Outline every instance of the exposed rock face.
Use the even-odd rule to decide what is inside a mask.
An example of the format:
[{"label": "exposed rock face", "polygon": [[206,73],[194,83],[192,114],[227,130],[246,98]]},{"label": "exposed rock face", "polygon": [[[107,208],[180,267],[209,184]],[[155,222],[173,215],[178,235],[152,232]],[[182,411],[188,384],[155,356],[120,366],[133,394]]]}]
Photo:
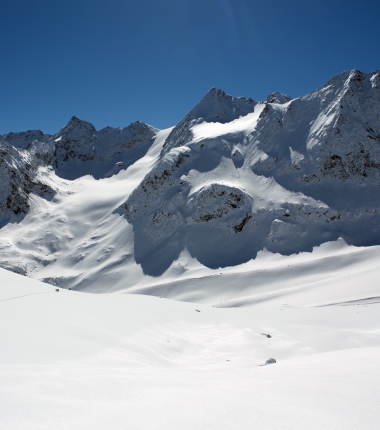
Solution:
[{"label": "exposed rock face", "polygon": [[48,141],[52,136],[48,134],[44,134],[41,130],[27,130],[29,131],[16,133],[11,132],[1,136],[1,140],[8,143],[13,146],[17,148],[26,149],[31,143],[35,141],[40,142],[44,142]]},{"label": "exposed rock face", "polygon": [[72,117],[68,124],[55,136],[55,142],[56,152],[55,154],[57,167],[63,166],[68,160],[76,158],[83,161],[87,161],[97,159],[101,161],[107,161],[124,150],[127,149],[135,148],[145,142],[149,142],[158,130],[148,125],[141,122],[136,122],[124,128],[117,128],[107,127],[97,132],[95,127],[88,122],[80,120],[76,117]]},{"label": "exposed rock face", "polygon": [[95,151],[94,142],[96,138],[96,130],[94,126],[88,122],[80,120],[74,116],[70,120],[66,126],[59,132],[55,140],[55,160],[57,167],[61,167],[63,165],[69,160],[73,158],[77,158],[83,161],[93,160],[95,157]]},{"label": "exposed rock face", "polygon": [[0,220],[3,225],[9,218],[10,214],[22,215],[28,212],[29,208],[29,194],[32,193],[42,197],[49,198],[53,196],[55,192],[38,174],[39,167],[52,161],[52,152],[49,146],[36,141],[29,142],[28,150],[17,148],[6,142],[0,140]]}]

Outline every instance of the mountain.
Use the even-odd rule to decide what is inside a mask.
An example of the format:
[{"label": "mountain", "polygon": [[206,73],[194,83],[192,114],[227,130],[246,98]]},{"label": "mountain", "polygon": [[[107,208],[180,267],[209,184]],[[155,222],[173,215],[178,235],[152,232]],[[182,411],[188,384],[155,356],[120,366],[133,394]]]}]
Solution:
[{"label": "mountain", "polygon": [[145,155],[152,143],[152,139],[158,130],[144,123],[138,121],[124,128],[117,128],[107,127],[97,132],[93,125],[76,117],[72,117],[68,124],[54,136],[55,148],[55,166],[60,176],[69,179],[74,179],[89,174],[98,179],[111,176],[118,172],[121,167],[126,168]]},{"label": "mountain", "polygon": [[252,99],[247,99],[243,97],[235,97],[228,95],[223,91],[214,87],[210,89],[208,93],[203,98],[173,129],[165,141],[162,153],[164,154],[176,147],[182,146],[193,139],[192,126],[202,122],[216,122],[224,124],[232,121],[253,112],[256,104]]},{"label": "mountain", "polygon": [[11,214],[26,214],[30,208],[29,197],[31,193],[50,199],[56,191],[48,185],[48,173],[43,170],[53,170],[61,177],[72,180],[85,175],[90,174],[97,179],[111,176],[119,171],[121,167],[126,168],[140,158],[144,156],[152,143],[152,139],[158,130],[146,124],[139,122],[134,123],[124,128],[115,128],[107,127],[99,131],[90,123],[72,117],[68,124],[64,127],[54,136],[46,135],[39,130],[31,130],[19,133],[10,133],[0,136],[0,179],[2,186],[2,192],[0,196],[0,220],[3,224],[9,221]]},{"label": "mountain", "polygon": [[[203,264],[209,267],[221,267],[239,264],[254,258],[260,249],[287,254],[312,250],[313,246],[342,236],[348,244],[369,245],[380,243],[380,219],[378,215],[380,196],[380,131],[378,115],[380,105],[379,72],[367,75],[354,70],[337,76],[316,91],[301,98],[285,102],[287,97],[279,97],[280,101],[257,103],[225,96],[217,97],[214,89],[175,127],[166,140],[161,159],[124,204],[128,221],[133,224],[136,239],[135,256],[147,272],[154,275],[167,268],[185,248]],[[226,116],[233,114],[232,102],[237,106],[249,106],[244,115],[227,122],[217,120],[214,112],[224,112]],[[216,106],[209,119],[204,117],[203,106]],[[177,139],[178,130],[185,139]]]},{"label": "mountain", "polygon": [[[57,285],[88,291],[120,291],[137,292],[149,284],[150,294],[156,294],[160,286],[182,278],[185,286],[198,273],[234,270],[245,264],[254,267],[262,253],[285,256],[312,251],[321,244],[342,238],[348,245],[369,246],[380,244],[380,90],[380,71],[367,74],[354,70],[339,74],[311,93],[296,99],[275,92],[260,103],[249,98],[229,96],[220,89],[212,88],[198,104],[173,128],[160,131],[139,121],[121,129],[106,128],[98,131],[89,123],[74,117],[54,137],[35,131],[0,136],[2,193],[0,203],[3,227],[0,231],[0,266]],[[160,289],[173,297],[184,298],[184,290]]]}]

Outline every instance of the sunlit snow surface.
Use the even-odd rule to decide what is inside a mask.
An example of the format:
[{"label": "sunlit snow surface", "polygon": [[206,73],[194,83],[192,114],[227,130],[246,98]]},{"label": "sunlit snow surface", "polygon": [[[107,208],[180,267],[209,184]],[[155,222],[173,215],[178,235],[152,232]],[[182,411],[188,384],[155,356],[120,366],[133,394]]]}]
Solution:
[{"label": "sunlit snow surface", "polygon": [[[322,282],[324,306],[306,306],[299,303],[315,303],[315,289],[308,286],[288,292],[277,292],[274,300],[243,307],[228,309],[145,296],[124,294],[89,294],[61,289],[56,293],[55,287],[0,269],[1,284],[0,291],[0,404],[1,428],[8,429],[179,429],[296,429],[377,429],[380,416],[378,405],[380,393],[380,354],[379,297],[374,297],[380,272],[377,262],[368,263],[359,252],[342,249],[337,253],[343,258],[332,263],[356,272],[347,291],[343,273]],[[325,249],[313,263],[322,273],[325,257],[330,253]],[[221,291],[228,291],[231,278],[217,279]],[[235,286],[249,273],[242,271],[234,276]],[[277,364],[262,366],[268,358],[276,358]],[[192,282],[201,285],[208,277]]]}]

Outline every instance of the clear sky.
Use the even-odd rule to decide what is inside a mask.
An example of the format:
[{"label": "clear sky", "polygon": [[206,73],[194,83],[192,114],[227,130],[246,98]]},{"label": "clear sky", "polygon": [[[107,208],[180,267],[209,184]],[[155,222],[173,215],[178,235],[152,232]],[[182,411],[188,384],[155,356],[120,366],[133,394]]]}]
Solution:
[{"label": "clear sky", "polygon": [[337,73],[355,68],[367,73],[380,68],[380,0],[375,0],[85,0],[0,0],[0,133],[37,129],[54,134],[74,115],[92,123],[99,129],[108,125],[121,127],[139,119],[158,128],[173,126],[195,105],[212,86],[221,88],[231,95],[251,97],[262,101],[270,92],[278,91],[297,97],[315,89]]}]

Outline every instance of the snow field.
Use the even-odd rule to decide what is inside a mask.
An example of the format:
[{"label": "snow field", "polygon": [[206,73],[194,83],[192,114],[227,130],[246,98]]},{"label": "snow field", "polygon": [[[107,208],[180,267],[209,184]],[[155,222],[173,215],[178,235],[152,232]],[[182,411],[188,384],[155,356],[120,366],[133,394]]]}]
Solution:
[{"label": "snow field", "polygon": [[[320,429],[376,429],[380,416],[377,406],[380,392],[379,386],[380,330],[377,303],[352,304],[316,307],[287,306],[268,301],[267,305],[222,309],[207,305],[181,302],[139,295],[107,294],[88,294],[61,289],[57,293],[53,287],[1,269],[0,308],[0,325],[3,329],[0,338],[0,412],[3,429],[117,429],[122,428],[145,429],[191,429],[195,427],[209,429],[292,429],[297,428]],[[267,358],[276,358],[277,364],[263,366]]]}]

